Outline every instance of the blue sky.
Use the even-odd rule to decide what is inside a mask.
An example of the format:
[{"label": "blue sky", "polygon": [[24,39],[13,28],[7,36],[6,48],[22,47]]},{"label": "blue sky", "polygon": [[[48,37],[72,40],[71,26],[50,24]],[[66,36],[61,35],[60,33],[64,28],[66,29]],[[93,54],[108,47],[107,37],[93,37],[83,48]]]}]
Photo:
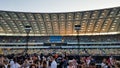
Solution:
[{"label": "blue sky", "polygon": [[120,0],[0,0],[0,10],[16,11],[29,12],[66,12],[81,11],[92,10],[105,8],[116,7],[120,6]]}]

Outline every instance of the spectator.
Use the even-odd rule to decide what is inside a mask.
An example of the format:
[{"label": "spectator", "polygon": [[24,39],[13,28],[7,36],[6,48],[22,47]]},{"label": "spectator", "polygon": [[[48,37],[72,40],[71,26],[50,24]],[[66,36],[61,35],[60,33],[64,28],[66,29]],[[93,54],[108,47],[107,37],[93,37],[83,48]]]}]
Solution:
[{"label": "spectator", "polygon": [[55,56],[54,56],[50,58],[52,59],[52,60],[51,67],[52,68],[57,68],[57,62],[55,60]]},{"label": "spectator", "polygon": [[67,68],[75,68],[75,66],[73,64],[73,60],[69,60],[69,64]]},{"label": "spectator", "polygon": [[31,64],[30,67],[31,68],[37,68],[35,64]]}]

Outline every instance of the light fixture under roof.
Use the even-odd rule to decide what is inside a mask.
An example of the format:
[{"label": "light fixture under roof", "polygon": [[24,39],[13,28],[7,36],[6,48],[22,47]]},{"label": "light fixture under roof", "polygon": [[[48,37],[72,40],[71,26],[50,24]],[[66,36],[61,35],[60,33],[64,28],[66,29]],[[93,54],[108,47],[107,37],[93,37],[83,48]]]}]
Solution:
[{"label": "light fixture under roof", "polygon": [[111,28],[111,30],[114,30],[116,28]]},{"label": "light fixture under roof", "polygon": [[115,12],[113,11],[109,14],[113,14]]},{"label": "light fixture under roof", "polygon": [[99,28],[97,27],[96,25],[95,29]]},{"label": "light fixture under roof", "polygon": [[5,14],[6,17],[9,15]]},{"label": "light fixture under roof", "polygon": [[105,31],[105,29],[101,29],[104,31]]},{"label": "light fixture under roof", "polygon": [[114,19],[119,19],[119,17],[118,17]]},{"label": "light fixture under roof", "polygon": [[13,31],[9,29],[8,29],[8,31]]},{"label": "light fixture under roof", "polygon": [[109,24],[105,23],[104,25],[107,26]]},{"label": "light fixture under roof", "polygon": [[16,29],[18,28],[13,28]]},{"label": "light fixture under roof", "polygon": [[113,25],[116,25],[116,23],[113,23]]},{"label": "light fixture under roof", "polygon": [[23,15],[22,17],[24,18],[26,16]]},{"label": "light fixture under roof", "polygon": [[93,30],[96,31],[97,31],[97,29]]},{"label": "light fixture under roof", "polygon": [[91,30],[86,30],[89,32]]}]

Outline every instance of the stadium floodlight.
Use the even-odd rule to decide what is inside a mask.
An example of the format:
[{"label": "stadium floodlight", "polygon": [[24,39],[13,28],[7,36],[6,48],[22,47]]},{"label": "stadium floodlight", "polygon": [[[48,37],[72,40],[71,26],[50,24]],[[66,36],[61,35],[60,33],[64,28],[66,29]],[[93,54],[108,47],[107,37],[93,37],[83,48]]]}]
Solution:
[{"label": "stadium floodlight", "polygon": [[75,25],[74,28],[77,32],[77,36],[78,48],[78,56],[79,54],[79,50],[80,46],[79,43],[80,45],[79,37],[79,33],[81,26],[82,25]]},{"label": "stadium floodlight", "polygon": [[80,30],[81,26],[82,25],[75,25],[74,29],[75,27],[75,30]]},{"label": "stadium floodlight", "polygon": [[25,54],[27,54],[28,48],[29,37],[30,29],[31,31],[31,26],[25,26],[25,30],[27,35],[26,36],[26,43]]},{"label": "stadium floodlight", "polygon": [[29,34],[31,29],[31,26],[25,26],[25,30],[27,34]]}]

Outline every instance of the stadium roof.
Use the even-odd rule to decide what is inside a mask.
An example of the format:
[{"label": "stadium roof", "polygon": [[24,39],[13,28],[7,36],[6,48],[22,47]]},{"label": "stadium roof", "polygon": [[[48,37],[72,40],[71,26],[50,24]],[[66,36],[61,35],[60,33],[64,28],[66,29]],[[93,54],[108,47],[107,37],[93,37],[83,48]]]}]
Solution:
[{"label": "stadium roof", "polygon": [[74,27],[76,25],[81,25],[81,28],[79,32],[80,35],[92,35],[109,34],[120,34],[120,7],[113,7],[115,8],[110,8],[97,10],[85,11],[74,12],[56,13],[40,13],[24,12],[6,11],[0,11],[0,35],[8,35],[17,36],[22,35],[22,36],[26,35],[25,26],[31,26],[32,30],[31,28],[30,35],[33,36],[42,36],[59,35],[64,35],[62,36],[69,35],[77,35],[77,33]]}]

